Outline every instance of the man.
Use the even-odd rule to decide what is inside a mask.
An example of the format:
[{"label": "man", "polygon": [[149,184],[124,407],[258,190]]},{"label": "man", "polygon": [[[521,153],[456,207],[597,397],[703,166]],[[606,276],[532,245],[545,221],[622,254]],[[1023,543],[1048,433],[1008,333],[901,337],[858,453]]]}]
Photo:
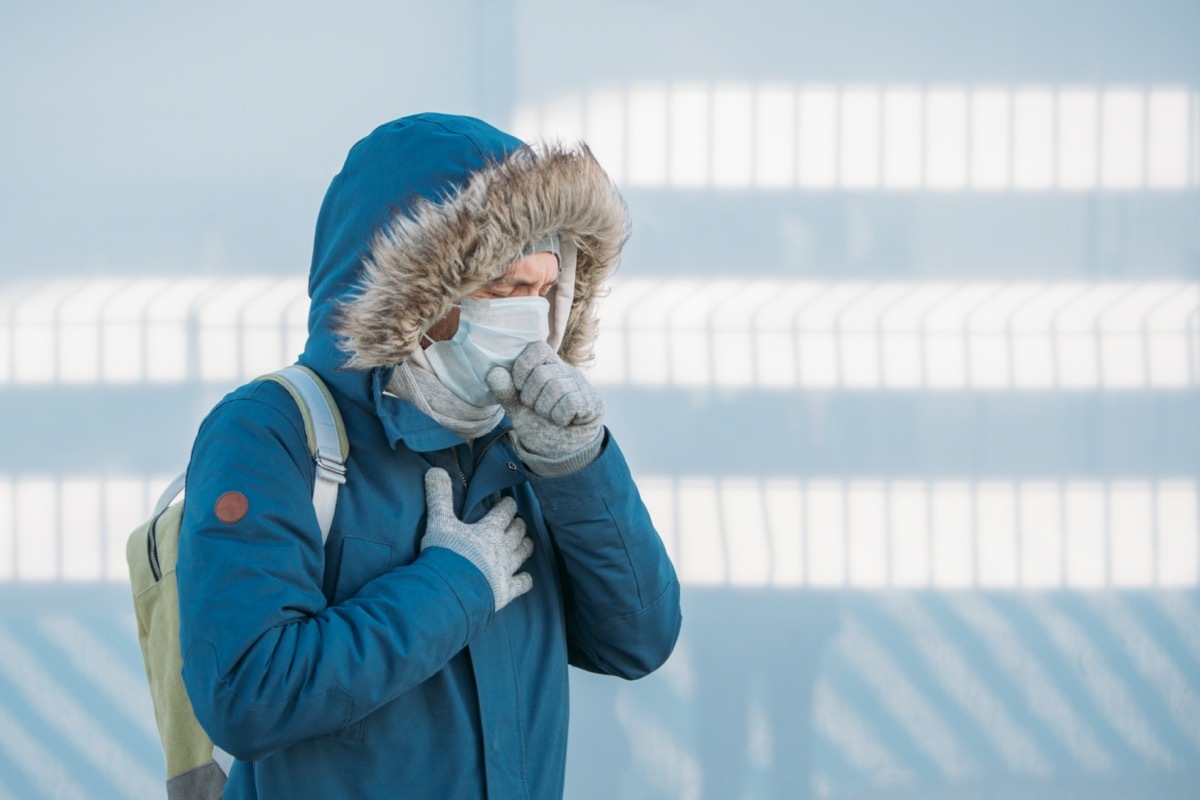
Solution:
[{"label": "man", "polygon": [[261,381],[236,390],[213,410],[200,429],[190,463],[178,569],[184,680],[196,715],[216,744],[235,756],[225,798],[551,798],[563,793],[568,704],[567,665],[631,679],[648,674],[668,658],[680,628],[679,584],[614,439],[603,426],[603,403],[580,371],[596,335],[594,304],[627,236],[626,210],[617,192],[586,148],[530,150],[518,140],[472,118],[425,114],[386,123],[356,145],[328,191],[318,220],[310,282],[309,340],[299,362],[320,373],[340,408],[352,447],[331,533],[324,549],[311,498],[314,469],[298,408],[279,385]]}]

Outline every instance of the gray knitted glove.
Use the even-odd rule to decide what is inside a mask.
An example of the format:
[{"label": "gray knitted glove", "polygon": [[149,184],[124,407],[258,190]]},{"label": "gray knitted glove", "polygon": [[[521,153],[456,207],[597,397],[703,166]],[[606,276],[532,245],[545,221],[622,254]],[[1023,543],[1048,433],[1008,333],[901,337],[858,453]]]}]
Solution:
[{"label": "gray knitted glove", "polygon": [[429,547],[444,547],[466,558],[484,574],[493,592],[496,612],[532,588],[532,577],[526,572],[514,574],[533,552],[533,542],[525,533],[525,523],[517,514],[515,499],[505,496],[478,522],[467,524],[458,519],[453,508],[453,490],[450,477],[444,469],[432,467],[426,474],[427,517],[426,530],[420,546],[422,551]]},{"label": "gray knitted glove", "polygon": [[531,469],[542,475],[562,475],[577,471],[593,461],[599,453],[603,437],[604,402],[579,370],[563,361],[548,343],[530,344],[515,361],[511,374],[500,368],[493,369],[487,376],[488,385],[512,420],[518,453]]}]

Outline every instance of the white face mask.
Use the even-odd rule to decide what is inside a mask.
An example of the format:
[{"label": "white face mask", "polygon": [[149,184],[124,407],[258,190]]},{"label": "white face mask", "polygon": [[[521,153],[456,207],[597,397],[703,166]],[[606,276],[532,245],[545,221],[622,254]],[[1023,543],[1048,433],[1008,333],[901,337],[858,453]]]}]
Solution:
[{"label": "white face mask", "polygon": [[514,361],[530,343],[547,341],[549,334],[549,303],[544,297],[518,297],[492,300],[463,299],[461,303],[458,330],[450,340],[433,342],[424,351],[429,364],[441,383],[462,400],[477,406],[496,405],[496,400],[486,382],[487,373],[498,366],[510,371]]}]

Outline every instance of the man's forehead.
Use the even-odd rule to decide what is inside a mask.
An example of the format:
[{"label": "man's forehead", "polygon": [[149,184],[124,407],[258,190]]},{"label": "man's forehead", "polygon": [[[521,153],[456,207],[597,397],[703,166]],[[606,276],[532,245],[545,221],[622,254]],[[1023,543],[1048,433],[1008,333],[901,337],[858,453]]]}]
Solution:
[{"label": "man's forehead", "polygon": [[520,258],[509,267],[504,276],[497,280],[491,285],[513,285],[546,284],[556,282],[559,270],[558,258],[553,252],[543,251]]},{"label": "man's forehead", "polygon": [[[492,282],[492,285],[522,285],[538,283],[542,283],[542,276],[539,276],[511,271],[504,276]],[[550,282],[552,283],[557,281],[556,275]]]}]

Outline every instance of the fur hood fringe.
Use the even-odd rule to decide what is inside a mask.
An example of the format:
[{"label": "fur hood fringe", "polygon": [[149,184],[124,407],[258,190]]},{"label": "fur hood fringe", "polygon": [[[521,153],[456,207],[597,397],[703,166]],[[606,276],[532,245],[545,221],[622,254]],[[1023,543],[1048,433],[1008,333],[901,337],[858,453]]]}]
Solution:
[{"label": "fur hood fringe", "polygon": [[585,144],[574,147],[553,144],[522,148],[474,173],[467,184],[437,203],[422,198],[405,211],[398,211],[372,241],[358,287],[343,300],[334,328],[350,369],[363,370],[396,365],[419,346],[421,335],[462,298],[503,277],[525,247],[555,233],[574,242],[578,253],[572,306],[559,352],[564,361],[579,366],[590,360],[597,331],[595,305],[616,265],[629,232],[629,215],[622,197]]}]

